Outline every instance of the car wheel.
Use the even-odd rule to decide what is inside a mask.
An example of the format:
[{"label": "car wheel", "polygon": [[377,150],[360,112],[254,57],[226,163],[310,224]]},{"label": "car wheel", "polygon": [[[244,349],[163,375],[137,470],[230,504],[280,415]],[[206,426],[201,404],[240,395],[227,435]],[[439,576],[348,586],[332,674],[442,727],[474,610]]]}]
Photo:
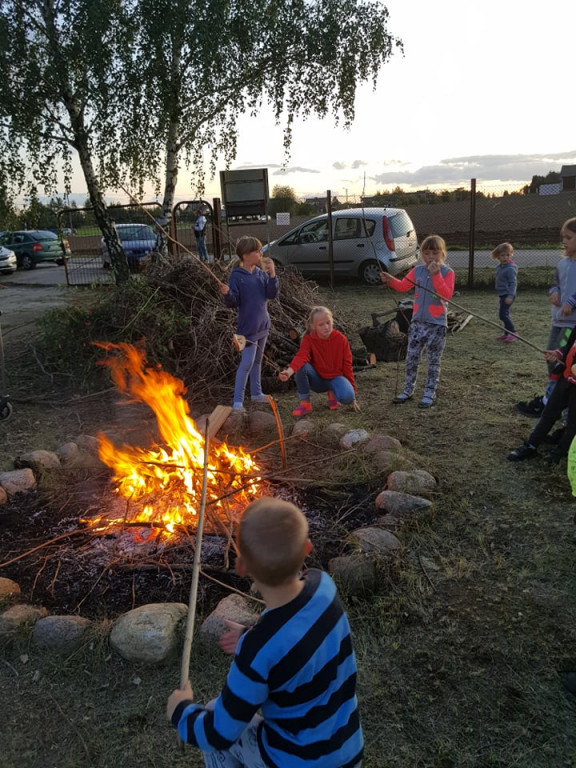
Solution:
[{"label": "car wheel", "polygon": [[21,264],[22,268],[26,270],[31,270],[36,268],[36,262],[27,254],[22,254]]},{"label": "car wheel", "polygon": [[364,282],[369,285],[377,285],[381,283],[381,279],[380,276],[383,270],[380,264],[377,261],[373,260],[362,263],[360,270],[360,276]]},{"label": "car wheel", "polygon": [[56,265],[61,266],[65,265],[64,264],[64,258],[60,258],[55,261]]}]

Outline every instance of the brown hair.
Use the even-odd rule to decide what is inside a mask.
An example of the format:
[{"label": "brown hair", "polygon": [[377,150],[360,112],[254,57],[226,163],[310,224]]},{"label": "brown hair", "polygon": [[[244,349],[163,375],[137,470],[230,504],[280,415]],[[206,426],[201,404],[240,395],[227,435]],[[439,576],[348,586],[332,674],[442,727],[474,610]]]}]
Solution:
[{"label": "brown hair", "polygon": [[240,522],[237,539],[238,549],[248,572],[254,579],[268,586],[278,586],[286,583],[297,576],[302,567],[306,554],[306,547],[308,539],[308,523],[302,511],[292,503],[270,497],[263,497],[252,503],[245,510]]},{"label": "brown hair", "polygon": [[576,216],[565,221],[561,228],[562,230],[567,229],[574,233],[576,233]]},{"label": "brown hair", "polygon": [[324,306],[314,306],[311,310],[307,319],[306,327],[307,329],[306,333],[313,333],[314,321],[317,315],[325,314],[333,321],[333,315],[330,309]]},{"label": "brown hair", "polygon": [[498,245],[491,253],[491,259],[498,260],[501,255],[507,253],[509,257],[513,256],[514,252],[514,248],[512,244],[507,242],[505,242]]},{"label": "brown hair", "polygon": [[262,247],[262,243],[257,238],[250,236],[243,236],[237,241],[236,248],[236,255],[242,263],[244,255],[257,251],[261,251]]},{"label": "brown hair", "polygon": [[446,244],[444,239],[437,235],[433,234],[426,237],[421,244],[420,249],[421,251],[428,250],[440,250],[443,255],[442,262],[446,261]]}]

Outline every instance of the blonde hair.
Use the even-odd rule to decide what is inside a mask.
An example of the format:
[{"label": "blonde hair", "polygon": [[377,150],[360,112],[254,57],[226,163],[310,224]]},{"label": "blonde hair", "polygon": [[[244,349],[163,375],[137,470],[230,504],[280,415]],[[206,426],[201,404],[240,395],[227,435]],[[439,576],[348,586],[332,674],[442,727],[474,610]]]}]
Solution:
[{"label": "blonde hair", "polygon": [[262,247],[262,243],[257,238],[250,236],[243,236],[237,241],[236,248],[236,255],[242,263],[243,259],[246,254],[256,251],[261,251]]},{"label": "blonde hair", "polygon": [[314,329],[314,323],[315,319],[318,315],[323,314],[327,315],[333,323],[333,315],[330,309],[324,306],[314,306],[311,310],[307,319],[307,323],[306,325],[307,329],[306,333],[312,333]]},{"label": "blonde hair", "polygon": [[507,242],[505,242],[498,245],[491,253],[491,259],[498,260],[501,255],[507,253],[509,257],[513,256],[514,252],[514,248],[512,244]]},{"label": "blonde hair", "polygon": [[421,244],[420,249],[421,251],[428,250],[438,250],[442,252],[442,256],[441,260],[442,264],[446,259],[447,255],[446,250],[446,243],[444,239],[437,235],[433,234],[426,237]]},{"label": "blonde hair", "polygon": [[297,576],[302,567],[307,552],[308,530],[308,522],[301,510],[292,503],[270,497],[263,497],[250,504],[244,512],[239,525],[237,540],[238,549],[248,572],[254,579],[268,586],[278,586],[286,583]]},{"label": "blonde hair", "polygon": [[576,216],[565,221],[563,225],[562,226],[561,230],[565,230],[566,229],[574,233],[576,233]]}]

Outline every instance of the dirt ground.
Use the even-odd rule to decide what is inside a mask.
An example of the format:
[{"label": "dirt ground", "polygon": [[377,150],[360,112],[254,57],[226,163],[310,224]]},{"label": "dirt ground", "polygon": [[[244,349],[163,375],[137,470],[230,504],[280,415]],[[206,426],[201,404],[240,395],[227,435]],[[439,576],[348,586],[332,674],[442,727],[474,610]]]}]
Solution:
[{"label": "dirt ground", "polygon": [[[562,673],[576,669],[575,504],[563,464],[551,468],[539,458],[516,465],[506,460],[507,452],[527,437],[535,422],[515,410],[515,403],[542,391],[546,378],[544,358],[523,342],[505,345],[494,340],[499,331],[474,317],[462,332],[448,337],[436,406],[426,411],[417,409],[418,398],[400,407],[390,404],[403,382],[403,364],[387,363],[356,375],[362,413],[338,412],[338,421],[395,436],[440,482],[431,518],[400,531],[404,549],[396,569],[383,575],[378,594],[365,601],[347,601],[359,664],[359,696],[366,741],[365,767],[372,768],[568,768],[576,765],[576,705],[562,690]],[[32,725],[17,741],[6,742],[1,767],[41,768],[84,765],[97,768],[201,765],[197,755],[179,753],[163,718],[164,700],[178,679],[177,662],[165,670],[136,669],[109,656],[104,642],[100,651],[92,649],[67,660],[49,661],[27,647],[2,651],[0,669],[9,729],[26,720]],[[32,448],[52,448],[73,435],[91,430],[110,416],[98,401],[58,402],[49,374],[34,357],[34,340],[23,332],[34,319],[21,314],[18,323],[2,316],[8,362],[26,369],[47,396],[32,402],[14,402],[14,419],[1,427],[0,469],[8,469],[13,456]],[[395,298],[386,289],[340,284],[333,293],[321,287],[321,299],[354,328],[370,323],[370,313],[390,309]],[[546,291],[521,291],[512,311],[520,335],[543,348],[550,328]],[[198,649],[192,663],[193,684],[201,701],[216,694],[223,661]],[[455,300],[477,314],[496,321],[497,301],[491,292],[460,294]],[[279,411],[288,434],[295,397],[292,392],[278,397]],[[322,398],[313,398],[314,417],[325,425],[331,417]],[[334,507],[342,503],[342,487],[332,487]],[[301,476],[319,480],[318,465]]]}]

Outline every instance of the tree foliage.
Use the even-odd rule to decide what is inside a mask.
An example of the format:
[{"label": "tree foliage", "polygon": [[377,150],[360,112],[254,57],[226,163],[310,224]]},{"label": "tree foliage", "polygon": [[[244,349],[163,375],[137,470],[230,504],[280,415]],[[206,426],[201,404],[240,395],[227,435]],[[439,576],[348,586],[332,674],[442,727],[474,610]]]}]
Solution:
[{"label": "tree foliage", "polygon": [[0,183],[34,194],[40,185],[48,195],[58,190],[62,173],[65,189],[69,191],[73,158],[78,155],[97,222],[102,230],[119,277],[127,278],[118,238],[106,212],[103,197],[105,190],[127,185],[140,192],[148,179],[162,189],[165,212],[172,208],[180,166],[191,168],[198,192],[203,192],[205,160],[211,174],[220,155],[229,165],[236,153],[236,121],[240,112],[257,116],[265,104],[271,106],[276,119],[284,125],[284,146],[288,152],[295,118],[332,115],[337,124],[351,125],[357,88],[363,82],[375,83],[382,66],[402,43],[387,32],[388,11],[378,0],[129,0],[0,0]]}]

